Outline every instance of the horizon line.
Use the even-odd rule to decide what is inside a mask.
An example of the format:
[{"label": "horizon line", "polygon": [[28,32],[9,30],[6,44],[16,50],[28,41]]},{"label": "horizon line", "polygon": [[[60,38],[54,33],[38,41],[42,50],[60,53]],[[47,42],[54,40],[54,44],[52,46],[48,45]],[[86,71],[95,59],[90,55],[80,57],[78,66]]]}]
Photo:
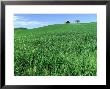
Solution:
[{"label": "horizon line", "polygon": [[[74,24],[87,23],[97,23],[97,21],[95,22],[86,22],[74,23],[75,22],[71,23],[71,22],[68,24]],[[36,29],[34,28],[30,28],[22,27],[18,27],[16,28],[15,26],[14,29],[20,29],[18,28],[24,29]],[[41,26],[42,27],[43,27],[51,25],[60,25],[58,24],[47,24],[49,25]],[[41,27],[36,27],[36,28],[40,28]],[[63,23],[61,24],[65,24],[67,23]]]}]

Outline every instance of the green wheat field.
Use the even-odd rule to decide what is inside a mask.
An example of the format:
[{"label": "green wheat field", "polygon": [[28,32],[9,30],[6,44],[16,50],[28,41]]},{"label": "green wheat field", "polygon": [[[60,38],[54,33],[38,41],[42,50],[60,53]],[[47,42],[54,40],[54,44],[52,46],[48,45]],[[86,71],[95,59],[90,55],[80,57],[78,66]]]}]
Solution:
[{"label": "green wheat field", "polygon": [[14,34],[14,75],[17,76],[96,76],[97,74],[97,24],[96,22],[90,22],[92,23],[87,23],[67,24],[58,24],[50,25],[33,29],[15,29]]}]

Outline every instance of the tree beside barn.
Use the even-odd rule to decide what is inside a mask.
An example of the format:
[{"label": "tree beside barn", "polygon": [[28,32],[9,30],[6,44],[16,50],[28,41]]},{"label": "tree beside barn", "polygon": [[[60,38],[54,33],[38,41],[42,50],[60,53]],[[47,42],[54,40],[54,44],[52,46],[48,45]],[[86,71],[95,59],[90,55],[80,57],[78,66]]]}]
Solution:
[{"label": "tree beside barn", "polygon": [[80,23],[80,20],[75,20],[75,23]]}]

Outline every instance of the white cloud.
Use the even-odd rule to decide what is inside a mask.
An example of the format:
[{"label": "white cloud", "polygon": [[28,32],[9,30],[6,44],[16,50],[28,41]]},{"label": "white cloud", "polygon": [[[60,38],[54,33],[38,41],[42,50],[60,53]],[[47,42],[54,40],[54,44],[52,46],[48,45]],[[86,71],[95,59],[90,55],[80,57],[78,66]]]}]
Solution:
[{"label": "white cloud", "polygon": [[15,27],[21,27],[30,28],[34,28],[48,25],[48,23],[46,22],[34,21],[15,21],[14,24]]},{"label": "white cloud", "polygon": [[29,28],[35,28],[48,25],[48,23],[46,22],[37,21],[33,20],[29,20],[21,16],[14,16],[14,27],[16,28],[20,27]]},{"label": "white cloud", "polygon": [[16,24],[19,25],[27,26],[30,25],[46,25],[48,23],[46,22],[33,21],[16,21],[15,24],[16,26]]},{"label": "white cloud", "polygon": [[20,16],[14,16],[14,21],[19,20],[24,20],[24,17]]}]

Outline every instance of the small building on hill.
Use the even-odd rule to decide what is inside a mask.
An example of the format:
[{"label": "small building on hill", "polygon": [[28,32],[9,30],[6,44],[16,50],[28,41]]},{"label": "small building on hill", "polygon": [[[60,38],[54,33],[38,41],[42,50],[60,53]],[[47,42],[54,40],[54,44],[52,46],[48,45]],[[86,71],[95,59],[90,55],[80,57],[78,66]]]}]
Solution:
[{"label": "small building on hill", "polygon": [[70,22],[71,21],[66,21],[66,24],[69,24]]}]

